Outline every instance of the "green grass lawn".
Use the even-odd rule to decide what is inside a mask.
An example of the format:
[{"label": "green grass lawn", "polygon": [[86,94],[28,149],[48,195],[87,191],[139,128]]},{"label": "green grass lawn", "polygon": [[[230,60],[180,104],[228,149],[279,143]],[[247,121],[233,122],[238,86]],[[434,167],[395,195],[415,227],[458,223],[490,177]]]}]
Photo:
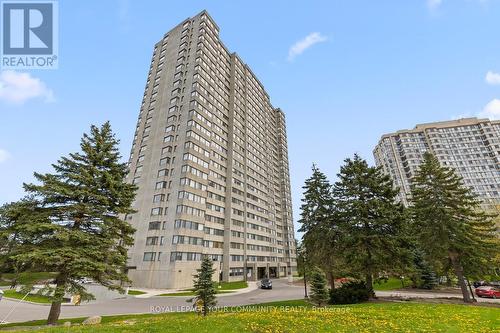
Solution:
[{"label": "green grass lawn", "polygon": [[128,295],[142,295],[147,293],[142,291],[137,290],[133,290],[131,288],[128,292]]},{"label": "green grass lawn", "polygon": [[[38,303],[51,303],[50,298],[46,296],[34,294],[29,294],[24,300],[26,301]],[[4,290],[4,297],[12,298],[17,299],[22,299],[25,295],[24,293],[20,293],[16,291],[13,289],[6,289],[8,290]]]},{"label": "green grass lawn", "polygon": [[[212,313],[206,318],[191,312],[148,315],[103,317],[103,323],[97,326],[86,327],[82,326],[45,328],[35,332],[68,333],[92,333],[97,331],[105,333],[126,332],[230,332],[267,332],[272,333],[285,332],[289,333],[300,332],[446,332],[498,332],[500,325],[500,308],[446,304],[402,303],[388,302],[338,306],[317,309],[313,308],[302,300],[261,304],[245,307],[229,308],[225,311]],[[70,320],[60,320],[80,323],[83,317]],[[41,325],[40,321],[22,324],[25,325]]]},{"label": "green grass lawn", "polygon": [[[248,283],[245,281],[237,281],[233,282],[222,282],[219,289],[219,283],[215,283],[216,287],[217,290],[219,294],[229,293],[234,290],[242,289],[248,287]],[[194,292],[190,289],[174,293],[170,293],[160,294],[156,296],[194,296]]]},{"label": "green grass lawn", "polygon": [[[380,283],[375,283],[373,284],[374,290],[381,290],[379,291],[390,290],[399,289],[403,288],[402,284],[400,279],[392,277],[391,277],[386,281],[380,281]],[[406,284],[409,284],[409,281],[405,281]]]},{"label": "green grass lawn", "polygon": [[[46,272],[24,272],[20,273],[17,279],[17,283],[21,285],[34,284],[40,281],[47,280],[55,277],[56,273]],[[1,276],[1,285],[10,285],[10,281],[16,277],[14,273],[3,273]]]},{"label": "green grass lawn", "polygon": [[[157,296],[162,296],[166,297],[173,296],[193,296],[195,295],[194,291],[183,291],[181,292],[171,293],[167,293],[156,295]],[[226,290],[219,290],[221,289],[217,290],[217,294],[222,294],[231,293],[234,291]]]},{"label": "green grass lawn", "polygon": [[221,284],[221,288],[218,288],[218,286],[217,286],[218,290],[233,290],[242,289],[248,287],[248,283],[245,281],[235,281],[233,282],[222,282]]}]

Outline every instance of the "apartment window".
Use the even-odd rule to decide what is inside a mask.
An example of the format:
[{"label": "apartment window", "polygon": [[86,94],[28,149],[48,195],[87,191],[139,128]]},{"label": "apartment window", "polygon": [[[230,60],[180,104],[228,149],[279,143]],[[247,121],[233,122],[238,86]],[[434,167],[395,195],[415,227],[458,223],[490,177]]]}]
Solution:
[{"label": "apartment window", "polygon": [[206,208],[211,210],[219,212],[224,213],[225,209],[224,207],[216,205],[209,203],[207,203],[206,206]]},{"label": "apartment window", "polygon": [[204,160],[199,158],[196,156],[189,153],[185,153],[183,156],[183,160],[188,160],[192,161],[205,168],[208,168],[209,166],[208,162],[204,161]]},{"label": "apartment window", "polygon": [[200,261],[202,257],[202,253],[184,252],[172,252],[171,254],[170,261]]},{"label": "apartment window", "polygon": [[160,159],[159,165],[162,166],[170,163],[170,157],[167,157]]},{"label": "apartment window", "polygon": [[162,202],[165,201],[165,194],[156,194],[158,195],[154,195],[153,200],[154,203]]},{"label": "apartment window", "polygon": [[243,276],[243,268],[241,267],[237,267],[239,268],[230,268],[229,276]]},{"label": "apartment window", "polygon": [[223,218],[218,217],[209,215],[205,215],[205,220],[211,222],[221,224],[225,224],[225,219]]},{"label": "apartment window", "polygon": [[158,171],[157,177],[161,177],[168,176],[168,169],[162,169]]},{"label": "apartment window", "polygon": [[152,208],[151,211],[151,216],[155,216],[162,215],[163,211],[163,208],[161,207],[155,207],[157,208]]},{"label": "apartment window", "polygon": [[144,252],[143,259],[143,261],[155,261],[156,257],[156,252]]},{"label": "apartment window", "polygon": [[223,261],[223,255],[219,254],[205,254],[202,256],[207,257],[208,257],[213,261],[217,261],[219,262]]},{"label": "apartment window", "polygon": [[201,203],[205,203],[205,198],[190,192],[184,191],[179,191],[178,194],[178,198],[182,199],[186,199],[194,202]]},{"label": "apartment window", "polygon": [[172,238],[172,244],[182,244],[199,245],[199,246],[203,245],[203,239],[199,237],[195,237],[179,235],[174,235]]},{"label": "apartment window", "polygon": [[156,189],[162,189],[167,187],[167,182],[165,181],[160,181],[162,182],[157,182],[155,188]]},{"label": "apartment window", "polygon": [[224,230],[212,228],[206,227],[204,227],[204,233],[206,234],[220,236],[224,236]]},{"label": "apartment window", "polygon": [[177,213],[182,213],[191,215],[196,216],[203,217],[205,212],[206,211],[202,210],[190,206],[182,205],[177,205],[176,209]]},{"label": "apartment window", "polygon": [[156,245],[158,244],[158,240],[159,238],[155,236],[153,237],[147,237],[146,240],[146,245]]},{"label": "apartment window", "polygon": [[180,185],[183,185],[188,186],[193,188],[203,190],[201,191],[205,191],[207,190],[207,186],[199,182],[193,180],[189,178],[181,178],[180,181]]},{"label": "apartment window", "polygon": [[178,229],[181,228],[186,229],[197,230],[202,231],[204,228],[203,224],[198,223],[196,222],[185,220],[175,220],[174,224],[174,228]]},{"label": "apartment window", "polygon": [[159,221],[152,221],[154,222],[149,222],[149,226],[148,230],[160,230],[161,224],[161,222]]}]

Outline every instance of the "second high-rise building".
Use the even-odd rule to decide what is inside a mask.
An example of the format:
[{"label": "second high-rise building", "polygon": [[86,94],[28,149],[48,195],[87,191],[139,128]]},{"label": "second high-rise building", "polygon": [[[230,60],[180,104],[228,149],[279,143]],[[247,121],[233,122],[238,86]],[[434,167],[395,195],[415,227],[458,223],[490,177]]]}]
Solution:
[{"label": "second high-rise building", "polygon": [[395,185],[400,188],[400,198],[403,203],[408,205],[410,197],[412,179],[416,174],[423,159],[423,154],[427,151],[432,152],[443,166],[454,168],[457,174],[463,178],[464,185],[472,189],[482,202],[484,207],[488,209],[495,205],[500,204],[500,121],[491,121],[487,119],[466,118],[457,120],[431,123],[418,125],[413,130],[401,130],[395,133],[383,135],[373,152],[377,166],[381,166],[384,171],[393,179]]},{"label": "second high-rise building", "polygon": [[242,280],[255,280],[264,276],[281,277],[290,275],[296,270],[294,233],[291,205],[285,117],[282,111],[272,106],[266,91],[247,65],[234,53],[230,53],[219,39],[219,29],[207,12],[203,11],[195,17],[187,19],[166,34],[155,46],[131,152],[129,180],[139,187],[134,207],[138,212],[125,217],[136,228],[135,243],[129,253],[129,275],[135,286],[158,288],[178,288],[191,286],[194,274],[204,256],[212,257],[219,278],[225,281]]}]

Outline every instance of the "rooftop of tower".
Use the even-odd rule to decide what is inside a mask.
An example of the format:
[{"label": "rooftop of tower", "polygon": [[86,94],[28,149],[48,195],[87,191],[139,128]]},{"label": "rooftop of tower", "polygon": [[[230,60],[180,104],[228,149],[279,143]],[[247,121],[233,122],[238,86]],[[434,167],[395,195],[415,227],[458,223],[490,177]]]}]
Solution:
[{"label": "rooftop of tower", "polygon": [[[223,42],[219,37],[220,44],[228,53],[235,56],[243,65],[250,73],[262,89],[268,101],[270,102],[270,97],[264,86],[248,65],[248,64],[243,61],[237,52],[231,52],[227,46]],[[187,22],[194,19],[203,16],[201,15],[206,15],[217,30],[218,35],[220,31],[220,28],[212,17],[208,12],[208,11],[204,9],[197,14],[192,17],[187,18],[182,21],[173,28],[169,30],[157,44],[162,42],[163,38],[164,38],[173,30],[183,25]],[[285,113],[280,109],[279,111],[283,114]],[[278,108],[273,107],[274,110],[277,110]]]}]

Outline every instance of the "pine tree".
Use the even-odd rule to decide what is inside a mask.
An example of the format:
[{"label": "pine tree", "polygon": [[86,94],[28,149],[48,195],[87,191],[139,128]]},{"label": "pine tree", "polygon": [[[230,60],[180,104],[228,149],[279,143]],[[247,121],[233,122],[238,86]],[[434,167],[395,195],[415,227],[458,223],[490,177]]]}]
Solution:
[{"label": "pine tree", "polygon": [[422,248],[426,253],[428,258],[440,261],[445,268],[450,263],[456,276],[463,295],[464,302],[470,302],[471,300],[466,281],[466,274],[478,274],[488,268],[486,264],[489,258],[494,257],[498,252],[496,229],[492,220],[492,216],[485,213],[480,209],[480,203],[477,198],[469,188],[463,185],[462,179],[456,175],[453,169],[441,166],[437,158],[432,154],[427,152],[413,181],[412,190],[412,215],[415,233]]},{"label": "pine tree", "polygon": [[217,304],[216,297],[216,293],[217,293],[212,277],[215,271],[213,267],[213,262],[208,255],[202,260],[200,269],[197,269],[197,274],[193,277],[195,277],[194,284],[194,291],[196,296],[193,300],[197,306],[200,305],[203,315],[203,316],[207,316],[211,308]]},{"label": "pine tree", "polygon": [[305,181],[304,190],[304,196],[302,200],[301,211],[301,218],[298,222],[302,225],[298,232],[304,232],[303,239],[303,246],[308,249],[308,254],[307,259],[309,264],[313,264],[322,268],[327,273],[332,289],[334,286],[334,273],[339,267],[339,256],[336,252],[336,239],[337,233],[335,224],[333,218],[333,203],[331,193],[331,186],[326,177],[314,164],[312,168],[313,173],[311,177]]},{"label": "pine tree", "polygon": [[336,216],[341,232],[342,253],[352,270],[352,275],[359,275],[364,277],[369,292],[373,295],[373,279],[383,272],[393,270],[399,267],[403,267],[405,262],[409,261],[408,247],[404,225],[405,221],[404,207],[396,201],[398,190],[394,188],[390,177],[383,174],[380,168],[369,167],[366,161],[355,155],[353,159],[346,159],[338,175],[339,180],[334,184],[333,191],[336,209]]},{"label": "pine tree", "polygon": [[318,306],[322,306],[326,305],[329,297],[326,285],[326,280],[324,274],[317,268],[312,271],[310,283],[311,292],[310,299],[314,304]]},{"label": "pine tree", "polygon": [[123,291],[119,281],[128,281],[125,271],[127,256],[127,247],[132,245],[134,228],[118,216],[134,212],[130,207],[135,196],[135,185],[125,184],[127,165],[119,161],[121,157],[118,151],[118,140],[114,137],[109,123],[105,123],[101,128],[92,125],[90,135],[84,134],[81,143],[81,151],[62,158],[53,166],[55,174],[34,173],[38,184],[24,184],[25,190],[33,196],[24,207],[25,213],[17,217],[15,223],[10,227],[12,232],[25,239],[21,253],[16,253],[8,258],[17,263],[31,263],[31,269],[35,268],[49,272],[57,272],[54,283],[56,288],[51,288],[52,302],[48,318],[48,324],[55,324],[60,314],[62,300],[65,293],[79,294],[84,301],[94,298],[78,280],[87,277],[110,289]]}]

